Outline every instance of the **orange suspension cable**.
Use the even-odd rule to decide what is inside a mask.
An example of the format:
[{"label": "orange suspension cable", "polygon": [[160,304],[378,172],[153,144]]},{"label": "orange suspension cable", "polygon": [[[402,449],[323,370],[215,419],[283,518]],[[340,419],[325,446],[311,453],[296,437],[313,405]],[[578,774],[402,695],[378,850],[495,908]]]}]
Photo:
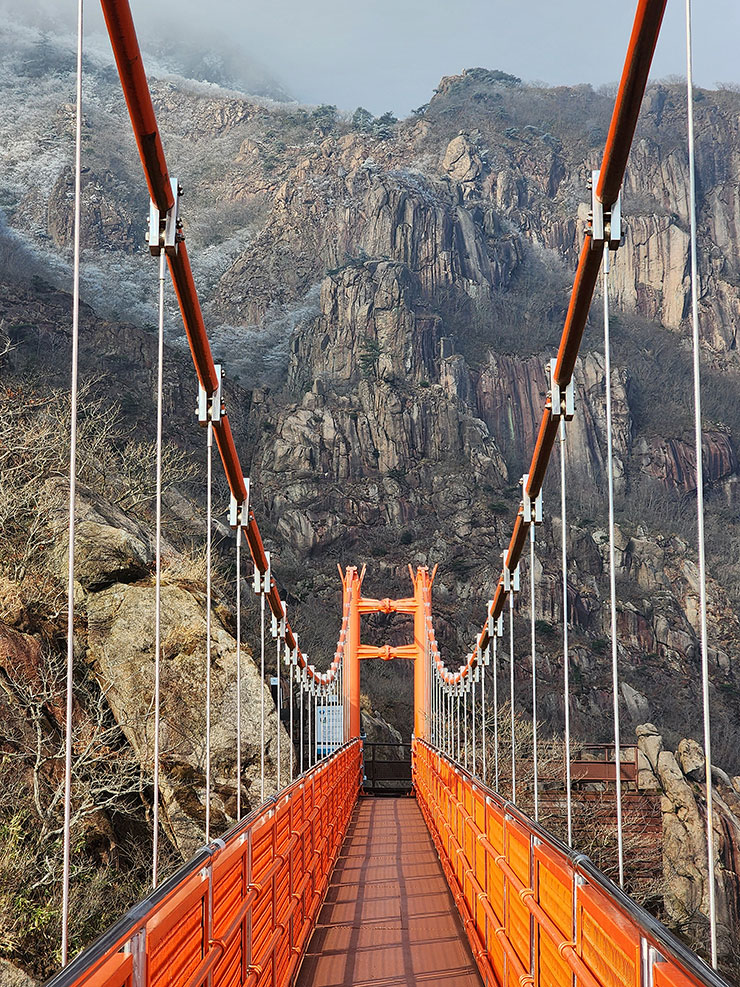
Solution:
[{"label": "orange suspension cable", "polygon": [[[610,208],[616,200],[621,186],[655,47],[667,0],[639,0],[632,33],[608,134],[596,196]],[[589,231],[582,247],[553,374],[553,383],[563,390],[571,381],[601,264],[603,243],[593,243]],[[533,501],[540,493],[558,430],[558,417],[552,415],[551,400],[547,398],[529,470],[526,492]],[[518,511],[506,558],[506,565],[512,571],[518,563],[527,539],[529,523],[524,521]],[[490,611],[494,618],[502,614],[506,593],[499,580]],[[490,641],[486,624],[478,636],[477,645],[482,652]]]}]

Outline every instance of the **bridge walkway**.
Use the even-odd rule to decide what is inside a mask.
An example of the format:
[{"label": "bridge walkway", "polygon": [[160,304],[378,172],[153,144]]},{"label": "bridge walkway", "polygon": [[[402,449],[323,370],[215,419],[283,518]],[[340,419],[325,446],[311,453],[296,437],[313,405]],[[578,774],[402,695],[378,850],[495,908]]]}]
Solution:
[{"label": "bridge walkway", "polygon": [[373,985],[408,987],[425,984],[446,987],[481,987],[481,980],[436,851],[415,797],[364,797],[359,799],[296,983],[300,987],[335,987]]}]

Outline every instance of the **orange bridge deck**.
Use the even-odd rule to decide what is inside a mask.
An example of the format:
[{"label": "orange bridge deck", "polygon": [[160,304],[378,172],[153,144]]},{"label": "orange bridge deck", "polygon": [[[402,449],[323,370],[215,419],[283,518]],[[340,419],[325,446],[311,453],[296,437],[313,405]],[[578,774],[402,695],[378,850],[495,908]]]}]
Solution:
[{"label": "orange bridge deck", "polygon": [[443,987],[479,987],[482,983],[433,843],[415,798],[361,798],[357,805],[297,981],[297,987],[337,987],[381,984],[385,987],[411,987],[416,984],[434,984]]}]

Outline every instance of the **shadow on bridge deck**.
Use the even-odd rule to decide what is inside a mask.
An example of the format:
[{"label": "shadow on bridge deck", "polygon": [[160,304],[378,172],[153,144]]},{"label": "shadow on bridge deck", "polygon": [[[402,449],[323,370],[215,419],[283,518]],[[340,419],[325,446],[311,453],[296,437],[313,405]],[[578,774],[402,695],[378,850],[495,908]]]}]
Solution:
[{"label": "shadow on bridge deck", "polygon": [[415,798],[361,798],[356,808],[297,981],[298,987],[335,987],[371,985],[410,987],[417,984],[438,985],[445,987],[479,987],[482,983],[434,846]]}]

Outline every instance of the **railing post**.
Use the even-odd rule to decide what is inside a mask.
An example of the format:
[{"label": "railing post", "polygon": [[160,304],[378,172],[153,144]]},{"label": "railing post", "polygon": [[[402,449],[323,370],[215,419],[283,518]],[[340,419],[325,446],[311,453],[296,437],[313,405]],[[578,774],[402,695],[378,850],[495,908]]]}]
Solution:
[{"label": "railing post", "polygon": [[[204,957],[208,952],[210,943],[213,938],[213,874],[212,859],[209,859],[205,866],[207,885],[207,890],[205,898],[204,933],[203,953]],[[212,981],[212,973],[209,971],[206,982],[209,987],[211,987]]]},{"label": "railing post", "polygon": [[132,964],[131,987],[146,987],[148,970],[147,969],[146,936],[146,929],[143,928],[132,936],[126,951],[130,952],[132,956]]},{"label": "railing post", "polygon": [[[246,932],[246,948],[244,957],[243,974],[243,981],[245,983],[253,962],[252,949],[253,908],[250,907],[247,917]],[[252,830],[250,828],[247,834],[246,874],[247,888],[247,892],[251,891],[252,883]]]}]

